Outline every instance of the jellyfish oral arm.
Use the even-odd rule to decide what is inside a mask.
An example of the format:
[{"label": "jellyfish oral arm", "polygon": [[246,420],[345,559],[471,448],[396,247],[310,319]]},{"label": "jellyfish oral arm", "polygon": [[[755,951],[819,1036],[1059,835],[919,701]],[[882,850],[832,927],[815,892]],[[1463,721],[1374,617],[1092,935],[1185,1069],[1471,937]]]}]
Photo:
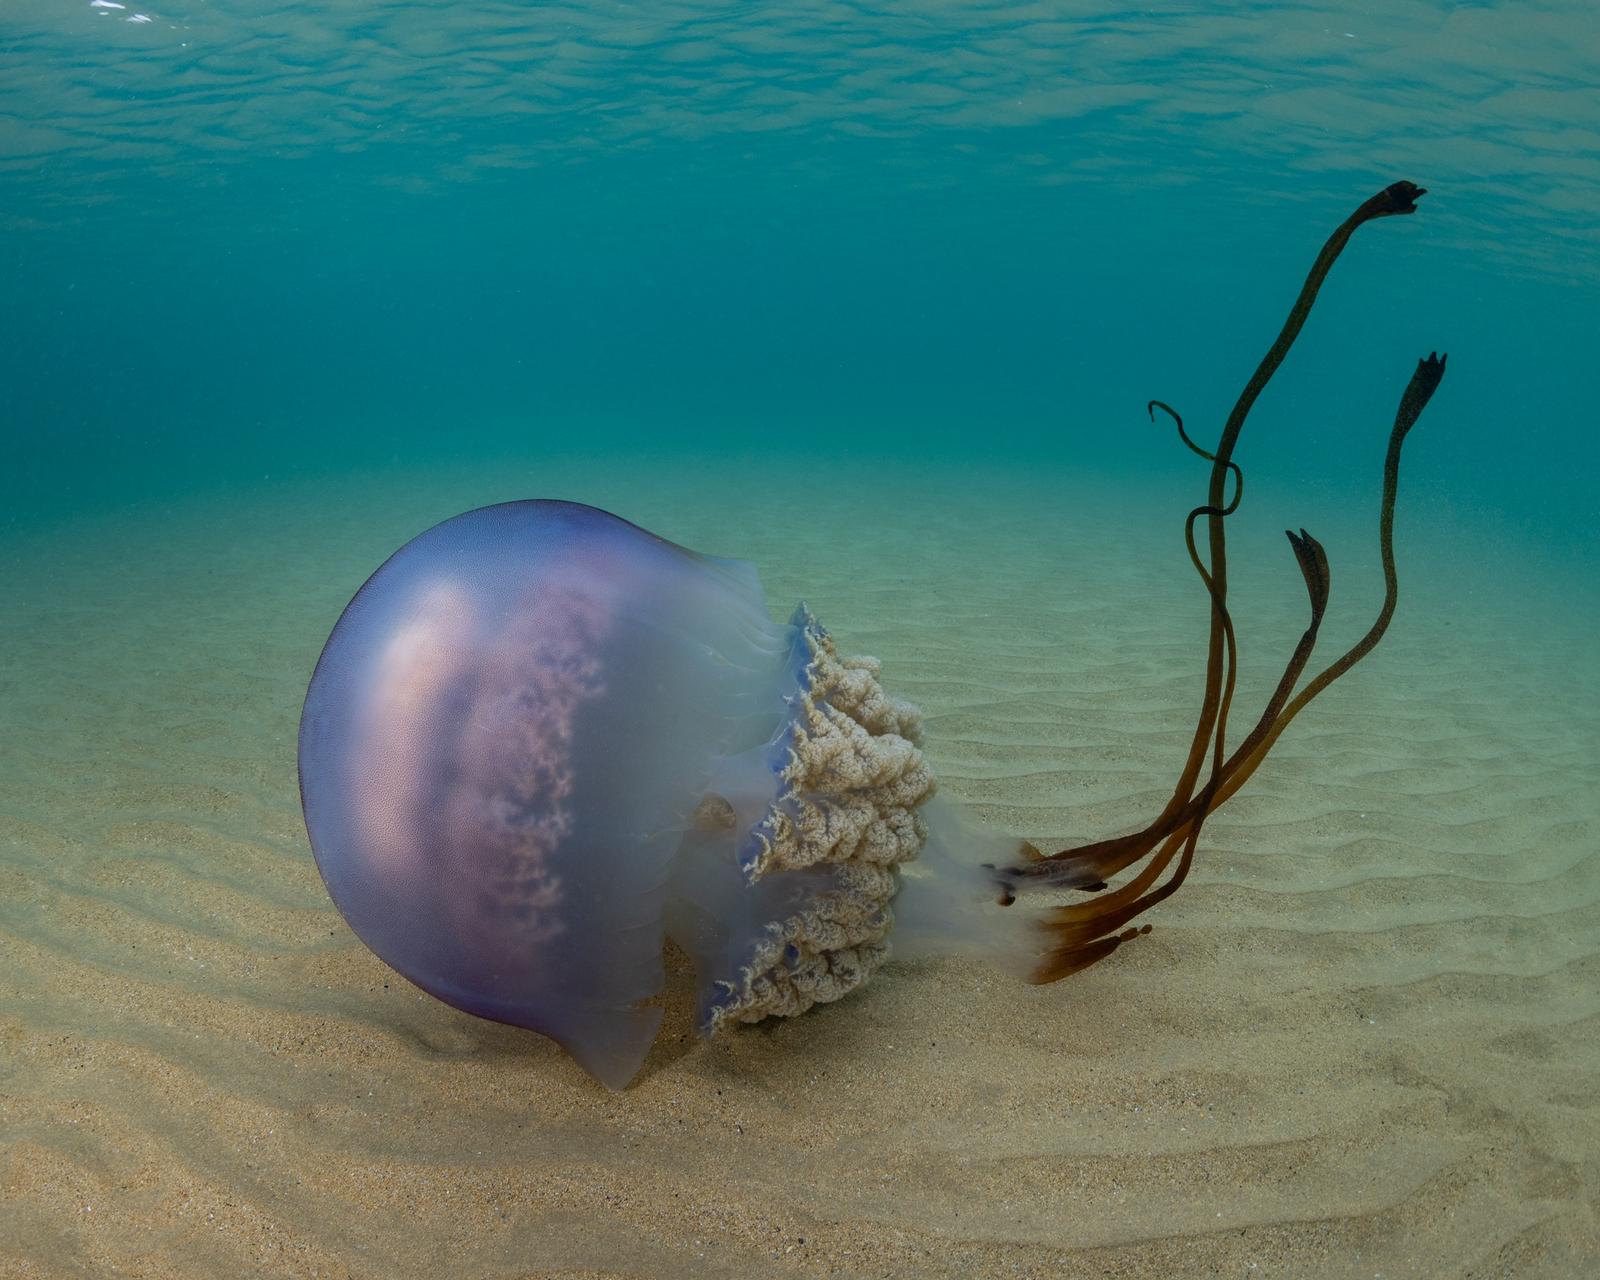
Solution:
[{"label": "jellyfish oral arm", "polygon": [[[1010,904],[1024,891],[1043,889],[1077,889],[1101,895],[1079,903],[1052,908],[1035,920],[1044,934],[1031,976],[1035,982],[1056,981],[1105,957],[1150,926],[1127,928],[1130,921],[1176,891],[1188,874],[1204,821],[1248,780],[1285,729],[1306,705],[1377,646],[1393,615],[1399,589],[1391,538],[1402,444],[1444,376],[1446,357],[1435,353],[1420,361],[1399,402],[1385,461],[1379,540],[1387,591],[1379,616],[1363,638],[1295,695],[1294,690],[1310,660],[1329,598],[1330,573],[1325,550],[1306,530],[1286,532],[1307,588],[1312,615],[1257,723],[1230,755],[1225,736],[1236,680],[1236,637],[1227,604],[1226,520],[1242,499],[1243,476],[1232,456],[1249,411],[1293,345],[1332,266],[1357,228],[1376,218],[1413,213],[1425,189],[1398,181],[1364,202],[1332,234],[1322,248],[1280,332],[1241,393],[1225,425],[1215,453],[1207,452],[1190,438],[1178,413],[1162,401],[1150,402],[1173,418],[1183,444],[1212,463],[1206,503],[1190,511],[1184,532],[1190,558],[1211,600],[1204,697],[1188,755],[1167,805],[1144,829],[1126,835],[1070,847],[1046,857],[1025,843],[1020,860],[992,868],[1002,903]],[[1125,884],[1107,891],[1110,878],[1147,858],[1146,865]],[[1199,555],[1194,530],[1200,519],[1206,520],[1209,564]],[[1224,503],[1229,472],[1235,480],[1232,502]],[[1212,765],[1204,785],[1199,782],[1209,753]]]}]

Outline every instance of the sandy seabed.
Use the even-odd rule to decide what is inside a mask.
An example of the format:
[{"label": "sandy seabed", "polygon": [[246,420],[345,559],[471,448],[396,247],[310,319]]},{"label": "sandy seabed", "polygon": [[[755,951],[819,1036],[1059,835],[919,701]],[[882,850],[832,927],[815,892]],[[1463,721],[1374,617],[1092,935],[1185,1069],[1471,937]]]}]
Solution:
[{"label": "sandy seabed", "polygon": [[[633,1087],[608,1094],[540,1036],[472,1019],[418,993],[362,947],[325,898],[299,820],[293,753],[300,695],[325,635],[354,587],[402,540],[461,508],[520,495],[594,500],[695,548],[754,560],[777,613],[806,597],[847,650],[882,657],[887,687],[922,704],[942,788],[988,822],[1050,845],[1113,833],[1158,810],[1185,749],[1198,699],[1205,606],[1178,537],[1189,494],[988,473],[810,475],[752,462],[719,468],[516,469],[263,490],[81,521],[0,544],[0,725],[0,1277],[526,1277],[1591,1276],[1600,1248],[1600,687],[1589,602],[1402,547],[1403,571],[1419,583],[1380,652],[1304,716],[1248,788],[1211,822],[1190,884],[1151,916],[1156,932],[1084,975],[1039,989],[954,957],[891,965],[856,997],[705,1043],[690,1032],[691,979],[673,974],[666,1031]],[[1234,536],[1247,724],[1302,626],[1303,594],[1277,525],[1307,514],[1253,498],[1263,513]],[[1370,512],[1324,534],[1337,575],[1329,655],[1370,621],[1378,591]]]}]

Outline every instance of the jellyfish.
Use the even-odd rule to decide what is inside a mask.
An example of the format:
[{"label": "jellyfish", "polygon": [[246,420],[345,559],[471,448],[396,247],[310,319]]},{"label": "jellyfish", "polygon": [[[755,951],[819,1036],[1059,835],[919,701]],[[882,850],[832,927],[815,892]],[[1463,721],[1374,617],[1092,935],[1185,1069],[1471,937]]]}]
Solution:
[{"label": "jellyfish", "polygon": [[[941,797],[922,749],[919,711],[886,691],[876,659],[847,656],[805,604],[777,623],[751,565],[696,553],[593,506],[542,498],[469,510],[418,535],[379,566],[342,612],[311,677],[298,735],[301,797],[313,853],[332,900],[361,940],[402,976],[457,1009],[550,1036],[603,1085],[621,1089],[639,1072],[663,1018],[666,939],[683,950],[697,973],[697,1025],[706,1034],[835,1001],[867,982],[895,947],[988,955],[1032,982],[1053,982],[1099,961],[1150,927],[1130,923],[1179,888],[1190,869],[1204,821],[1246,782],[1299,711],[1377,645],[1398,598],[1392,532],[1401,445],[1444,373],[1444,356],[1423,359],[1401,399],[1385,460],[1380,539],[1387,594],[1377,621],[1359,643],[1298,690],[1330,595],[1327,554],[1305,530],[1287,535],[1310,595],[1310,621],[1259,719],[1230,752],[1225,743],[1235,681],[1236,639],[1227,606],[1225,521],[1242,499],[1242,472],[1232,456],[1246,413],[1292,344],[1333,261],[1363,221],[1412,211],[1423,189],[1401,181],[1364,203],[1329,238],[1276,341],[1240,397],[1213,453],[1193,441],[1176,411],[1156,400],[1186,446],[1211,463],[1208,496],[1186,519],[1186,547],[1212,605],[1200,720],[1168,803],[1141,830],[1046,854],[1023,840],[987,829]],[[1204,520],[1209,548],[1203,558],[1195,534]]]}]

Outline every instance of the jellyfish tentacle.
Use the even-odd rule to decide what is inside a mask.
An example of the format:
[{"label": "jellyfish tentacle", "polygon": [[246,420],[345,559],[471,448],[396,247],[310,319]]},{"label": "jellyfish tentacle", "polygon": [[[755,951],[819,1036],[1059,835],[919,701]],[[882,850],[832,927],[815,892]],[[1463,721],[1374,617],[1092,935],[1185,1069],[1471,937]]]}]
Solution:
[{"label": "jellyfish tentacle", "polygon": [[[1144,831],[1090,845],[1075,846],[1045,857],[1044,862],[1090,860],[1104,853],[1138,850],[1141,857],[1181,820],[1181,813],[1193,793],[1214,729],[1221,696],[1226,627],[1225,622],[1226,573],[1223,490],[1231,456],[1248,413],[1297,338],[1326,277],[1355,230],[1373,218],[1415,212],[1415,203],[1427,190],[1405,180],[1390,185],[1360,205],[1328,238],[1309,272],[1281,330],[1241,392],[1227,420],[1216,453],[1209,455],[1213,464],[1207,505],[1192,512],[1185,533],[1191,556],[1207,585],[1213,601],[1203,702],[1188,756],[1170,801]],[[1203,515],[1208,517],[1212,567],[1209,575],[1201,565],[1192,540],[1192,522]],[[1048,875],[1041,867],[1030,878],[1043,881]]]},{"label": "jellyfish tentacle", "polygon": [[[1195,453],[1213,463],[1213,476],[1219,466],[1232,472],[1235,482],[1233,500],[1224,506],[1215,505],[1221,498],[1214,484],[1212,502],[1193,509],[1185,521],[1185,541],[1188,554],[1212,601],[1214,620],[1219,619],[1224,639],[1223,683],[1214,723],[1210,730],[1213,748],[1212,779],[1214,784],[1222,767],[1227,722],[1236,686],[1237,664],[1237,639],[1231,615],[1226,606],[1225,591],[1203,562],[1197,549],[1194,533],[1196,522],[1202,517],[1218,522],[1233,513],[1241,503],[1243,483],[1242,469],[1230,459],[1223,459],[1199,446],[1188,434],[1180,415],[1164,402],[1152,400],[1147,406],[1147,411],[1154,420],[1154,408],[1160,407],[1174,419],[1181,441]],[[1186,773],[1179,783],[1186,801],[1194,780]]]},{"label": "jellyfish tentacle", "polygon": [[[1328,601],[1330,578],[1325,550],[1303,529],[1299,535],[1286,531],[1306,579],[1312,615],[1256,725],[1222,766],[1214,788],[1209,787],[1184,806],[1173,826],[1174,831],[1200,820],[1238,788],[1227,785],[1234,772],[1264,740],[1291,695],[1312,654]],[[1104,877],[1114,875],[1138,860],[1144,853],[1130,851],[1129,841],[1101,841],[1094,849],[1093,870],[1100,877],[1099,888],[1104,888]],[[1092,884],[1055,884],[1059,887],[1090,889]],[[1092,909],[1109,900],[1109,896],[1082,906]],[[1051,920],[1075,919],[1080,917],[1052,915]],[[1155,838],[1143,852],[1148,853],[1162,837]],[[1036,862],[1044,857],[1034,850]]]},{"label": "jellyfish tentacle", "polygon": [[[1152,931],[1150,925],[1124,929],[1129,922],[1176,891],[1188,874],[1201,825],[1197,822],[1168,836],[1152,859],[1135,880],[1117,891],[1115,901],[1109,896],[1081,905],[1098,909],[1093,915],[1061,917],[1078,909],[1074,907],[1059,908],[1034,924],[1045,940],[1047,949],[1029,979],[1038,986],[1059,980],[1104,959],[1121,944]],[[1176,870],[1166,882],[1151,888],[1181,846],[1183,852]]]},{"label": "jellyfish tentacle", "polygon": [[[1296,340],[1331,269],[1355,231],[1366,222],[1379,217],[1412,213],[1425,189],[1405,180],[1386,187],[1361,205],[1335,229],[1321,249],[1277,337],[1242,390],[1224,426],[1214,458],[1207,504],[1208,532],[1213,610],[1207,649],[1207,669],[1202,707],[1189,754],[1179,780],[1177,808],[1190,796],[1216,725],[1223,698],[1223,660],[1229,626],[1225,605],[1227,589],[1225,523],[1221,514],[1227,468],[1248,414]],[[1158,822],[1170,820],[1171,805]]]},{"label": "jellyfish tentacle", "polygon": [[[1021,844],[1025,867],[1011,869],[1013,875],[1037,877],[1054,887],[1096,892],[1106,888],[1105,877],[1116,874],[1146,855],[1173,830],[1195,819],[1204,797],[1190,798],[1167,828],[1154,833],[1151,828],[1126,836],[1086,844],[1071,851],[1073,860],[1051,861],[1029,841]],[[1330,577],[1326,554],[1320,543],[1302,528],[1300,535],[1286,531],[1306,581],[1313,613],[1256,725],[1224,764],[1218,790],[1232,772],[1260,744],[1288,700],[1313,651],[1328,600]],[[1068,866],[1078,871],[1076,878],[1061,874]],[[1008,887],[1006,902],[1014,896]],[[1212,801],[1208,807],[1213,809],[1219,801]]]},{"label": "jellyfish tentacle", "polygon": [[[1174,830],[1199,821],[1237,789],[1226,785],[1241,762],[1249,758],[1271,729],[1290,696],[1312,654],[1329,597],[1330,575],[1326,554],[1319,542],[1303,529],[1298,536],[1292,531],[1286,531],[1306,580],[1312,615],[1256,725],[1222,766],[1215,787],[1209,787],[1182,808]],[[1056,886],[1086,889],[1105,888],[1103,877],[1116,874],[1145,855],[1138,852],[1129,853],[1129,842],[1101,841],[1093,865],[1100,878],[1097,885],[1088,883]],[[1109,896],[1083,906],[1091,911],[1109,900]],[[1034,862],[1043,860],[1043,855],[1028,844]],[[1056,914],[1049,919],[1064,921],[1081,917]],[[1143,852],[1149,852],[1162,837],[1155,838]],[[1153,880],[1153,876],[1141,883],[1145,888]],[[1077,908],[1060,908],[1060,912],[1073,911]],[[1117,844],[1116,850],[1102,847]]]},{"label": "jellyfish tentacle", "polygon": [[1398,601],[1398,577],[1393,548],[1393,522],[1398,490],[1399,464],[1404,441],[1444,376],[1447,356],[1434,353],[1418,361],[1418,367],[1401,398],[1386,454],[1380,514],[1380,553],[1385,581],[1385,597],[1376,620],[1362,638],[1314,678],[1275,717],[1260,741],[1250,746],[1248,757],[1241,750],[1238,761],[1232,762],[1223,800],[1233,794],[1249,778],[1281,733],[1307,705],[1375,648],[1390,624]]},{"label": "jellyfish tentacle", "polygon": [[[1216,455],[1205,449],[1190,437],[1186,430],[1181,416],[1171,405],[1159,400],[1152,400],[1147,403],[1147,411],[1153,423],[1155,417],[1154,410],[1159,408],[1173,419],[1182,442],[1193,452],[1206,461],[1216,462]],[[1238,507],[1242,498],[1242,472],[1238,465],[1230,460],[1227,465],[1234,475],[1235,487],[1233,500],[1219,513],[1225,516],[1233,513]]]},{"label": "jellyfish tentacle", "polygon": [[[1190,800],[1194,779],[1181,780],[1166,808],[1147,828],[1129,835],[1079,846],[1048,857],[1026,841],[1020,851],[1031,870],[1023,873],[1047,880],[1054,886],[1094,892],[1105,888],[1102,873],[1086,870],[1082,875],[1060,869],[1067,860],[1086,864],[1092,859],[1105,859],[1118,870],[1147,855],[1187,811],[1184,806]],[[1232,624],[1224,603],[1218,601],[1213,580],[1200,555],[1194,537],[1194,524],[1203,517],[1225,518],[1236,510],[1242,498],[1243,471],[1231,460],[1222,464],[1234,474],[1235,483],[1233,500],[1223,507],[1203,505],[1190,511],[1185,524],[1185,544],[1193,566],[1222,614],[1226,640],[1227,684],[1224,705],[1231,700],[1236,647]],[[1205,449],[1188,435],[1180,414],[1164,401],[1150,400],[1146,410],[1153,422],[1157,407],[1173,419],[1182,443],[1203,459],[1216,463],[1216,455]],[[1002,890],[1001,901],[1008,906],[1015,896],[1008,886]],[[1022,869],[1013,869],[1007,874],[1014,875]]]},{"label": "jellyfish tentacle", "polygon": [[[1033,982],[1054,982],[1105,958],[1120,945],[1150,931],[1150,926],[1122,931],[1113,942],[1107,936],[1178,890],[1189,873],[1203,822],[1237,787],[1226,786],[1239,763],[1266,737],[1310,659],[1328,602],[1328,558],[1317,540],[1303,530],[1297,535],[1290,531],[1290,542],[1306,577],[1312,615],[1255,727],[1188,806],[1160,850],[1132,880],[1106,896],[1053,910],[1040,922],[1050,942],[1051,952],[1032,974]],[[1184,840],[1184,858],[1171,879],[1152,893],[1147,892],[1170,862],[1179,839]],[[1097,869],[1112,876],[1139,858],[1129,858]]]},{"label": "jellyfish tentacle", "polygon": [[[1177,412],[1160,400],[1146,405],[1153,421],[1156,407],[1173,417],[1184,445],[1212,462],[1207,502],[1191,511],[1185,523],[1185,544],[1212,602],[1203,700],[1190,748],[1171,798],[1152,822],[1136,833],[1067,848],[994,872],[1006,903],[1020,887],[1071,887],[1101,891],[1107,878],[1148,856],[1151,860],[1128,884],[1083,903],[1057,909],[1042,922],[1051,944],[1034,977],[1039,982],[1053,981],[1103,959],[1124,942],[1149,930],[1122,926],[1178,889],[1188,874],[1204,820],[1243,785],[1296,714],[1376,645],[1392,617],[1397,591],[1392,549],[1392,522],[1400,446],[1442,378],[1445,360],[1435,354],[1422,361],[1401,399],[1386,461],[1381,539],[1387,595],[1378,620],[1368,634],[1291,700],[1291,695],[1309,661],[1329,598],[1330,576],[1325,550],[1305,531],[1287,533],[1308,592],[1312,617],[1254,728],[1230,755],[1226,750],[1226,727],[1235,687],[1238,642],[1227,606],[1226,520],[1242,498],[1242,473],[1231,457],[1248,413],[1298,337],[1325,279],[1355,230],[1375,218],[1413,213],[1424,188],[1398,181],[1364,202],[1329,236],[1308,274],[1284,324],[1230,411],[1215,453],[1208,453],[1189,436]],[[1201,517],[1207,520],[1209,566],[1200,556],[1194,530]],[[1197,795],[1195,788],[1208,753],[1212,761],[1209,776]],[[1165,883],[1155,884],[1181,848],[1177,866]],[[1228,472],[1235,475],[1234,500],[1225,503]]]},{"label": "jellyfish tentacle", "polygon": [[[1442,379],[1446,358],[1434,353],[1422,361],[1403,394],[1386,455],[1380,518],[1380,548],[1387,592],[1379,616],[1365,635],[1288,702],[1289,695],[1309,660],[1327,604],[1331,579],[1325,549],[1305,531],[1288,535],[1307,582],[1313,616],[1255,728],[1183,812],[1171,836],[1142,871],[1124,887],[1084,903],[1054,909],[1040,923],[1051,948],[1034,972],[1035,982],[1054,981],[1106,957],[1122,943],[1149,930],[1126,930],[1112,938],[1111,934],[1176,891],[1188,873],[1200,830],[1207,816],[1242,787],[1298,712],[1374,648],[1392,620],[1398,597],[1398,579],[1393,550],[1393,517],[1398,489],[1399,462],[1404,441]],[[1178,840],[1184,839],[1184,854],[1171,878],[1155,889],[1150,888],[1171,860]],[[1130,863],[1100,869],[1110,876]]]}]

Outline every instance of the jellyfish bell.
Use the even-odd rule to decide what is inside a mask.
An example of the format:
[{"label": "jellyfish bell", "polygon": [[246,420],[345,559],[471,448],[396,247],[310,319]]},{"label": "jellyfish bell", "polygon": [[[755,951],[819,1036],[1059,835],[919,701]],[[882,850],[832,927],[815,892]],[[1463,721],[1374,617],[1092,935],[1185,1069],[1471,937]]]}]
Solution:
[{"label": "jellyfish bell", "polygon": [[[1050,983],[1104,959],[1150,926],[1131,923],[1184,883],[1205,820],[1245,783],[1298,713],[1377,645],[1398,598],[1392,534],[1401,446],[1445,374],[1444,356],[1420,360],[1397,410],[1385,462],[1379,540],[1387,592],[1376,622],[1354,646],[1301,687],[1330,595],[1328,557],[1305,530],[1288,538],[1308,591],[1311,618],[1257,722],[1227,750],[1237,647],[1227,603],[1226,521],[1242,497],[1242,472],[1231,456],[1248,411],[1294,342],[1329,269],[1364,221],[1413,211],[1423,189],[1401,181],[1365,201],[1327,240],[1280,333],[1231,412],[1214,454],[1196,444],[1168,404],[1183,444],[1210,462],[1207,501],[1188,514],[1187,550],[1211,602],[1201,713],[1170,799],[1143,829],[1051,852],[980,826],[934,793],[916,708],[884,692],[876,660],[845,657],[804,604],[782,625],[773,620],[752,567],[691,552],[599,509],[561,501],[522,501],[466,512],[419,535],[382,564],[351,601],[331,633],[308,688],[298,742],[302,801],[315,857],[333,900],[360,938],[397,971],[456,1008],[549,1035],[601,1082],[619,1089],[637,1073],[660,1026],[666,938],[688,953],[698,976],[701,1031],[798,1013],[856,990],[885,962],[892,934],[901,951],[979,954]],[[1042,912],[1012,907],[1024,895],[1046,902]]]},{"label": "jellyfish bell", "polygon": [[470,511],[430,529],[396,552],[356,594],[330,636],[309,687],[300,732],[301,795],[315,856],[332,898],[358,935],[394,969],[454,1007],[550,1035],[602,1082],[620,1088],[638,1071],[663,1014],[642,1002],[662,990],[664,936],[689,954],[699,976],[699,1021],[703,1031],[802,1011],[855,989],[884,962],[901,866],[922,850],[934,780],[919,747],[919,713],[883,691],[873,659],[844,657],[803,604],[784,625],[773,622],[752,567],[694,553],[591,506],[530,500]]}]

